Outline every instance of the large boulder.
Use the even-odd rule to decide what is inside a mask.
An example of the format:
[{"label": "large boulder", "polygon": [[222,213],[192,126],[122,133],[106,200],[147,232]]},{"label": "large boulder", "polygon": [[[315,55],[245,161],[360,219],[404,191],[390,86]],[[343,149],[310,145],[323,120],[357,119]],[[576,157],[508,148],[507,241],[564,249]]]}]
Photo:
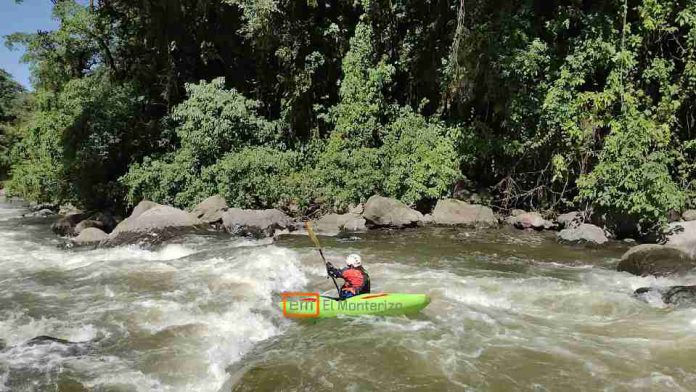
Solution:
[{"label": "large boulder", "polygon": [[211,224],[221,222],[223,213],[229,208],[224,198],[219,195],[216,195],[209,197],[197,205],[191,212],[196,217],[206,223]]},{"label": "large boulder", "polygon": [[682,219],[685,221],[696,221],[696,210],[690,209],[692,210],[687,210],[682,213]]},{"label": "large boulder", "polygon": [[686,222],[677,222],[669,224],[669,232],[672,234],[668,234],[666,238],[666,245],[680,248],[694,256],[696,256],[696,221],[690,221]]},{"label": "large boulder", "polygon": [[148,200],[143,200],[135,206],[131,214],[128,218],[136,218],[148,210],[152,208],[161,206],[162,205]]},{"label": "large boulder", "polygon": [[403,203],[397,200],[376,195],[374,195],[365,203],[363,215],[369,225],[377,227],[390,227],[399,228],[411,226],[415,226],[422,221],[423,217],[421,213],[408,207]]},{"label": "large boulder", "polygon": [[600,245],[606,243],[608,240],[604,232],[601,228],[591,224],[580,224],[579,226],[561,230],[557,235],[557,237],[561,242],[578,243],[587,243]]},{"label": "large boulder", "polygon": [[506,221],[508,223],[519,229],[531,229],[538,230],[549,229],[553,227],[553,223],[549,221],[544,219],[539,213],[535,212],[525,212],[520,214],[517,210],[517,215],[512,215],[507,218]]},{"label": "large boulder", "polygon": [[448,225],[479,226],[489,227],[496,226],[499,222],[490,208],[484,206],[467,203],[459,200],[452,199],[438,200],[432,215],[433,223],[441,225]]},{"label": "large boulder", "polygon": [[571,228],[579,226],[583,220],[583,214],[577,211],[573,211],[559,215],[556,219],[556,221],[561,228]]},{"label": "large boulder", "polygon": [[634,296],[649,303],[650,301],[650,296],[655,295],[659,296],[664,304],[670,305],[676,308],[696,307],[696,286],[670,286],[668,287],[643,287],[636,290],[635,289]]},{"label": "large boulder", "polygon": [[292,219],[281,211],[276,209],[256,210],[251,210],[235,208],[231,208],[224,212],[222,218],[222,223],[225,230],[232,234],[237,235],[260,237],[273,236],[276,230],[283,230],[293,228]]},{"label": "large boulder", "polygon": [[60,218],[55,222],[51,226],[51,230],[56,234],[62,236],[72,236],[76,235],[75,229],[77,225],[87,217],[85,213],[75,213],[64,216]]},{"label": "large boulder", "polygon": [[185,211],[169,206],[160,205],[150,202],[141,202],[131,215],[119,224],[101,245],[108,246],[114,246],[126,244],[156,244],[179,235],[200,230],[205,225],[202,221]]},{"label": "large boulder", "polygon": [[617,267],[617,271],[623,271],[640,276],[647,276],[649,275],[662,276],[673,274],[684,274],[696,268],[696,260],[683,250],[675,247],[653,244],[643,244],[631,248],[623,255]]},{"label": "large boulder", "polygon": [[78,236],[71,239],[72,243],[77,246],[98,245],[102,241],[108,238],[108,234],[101,230],[93,227],[83,229]]}]

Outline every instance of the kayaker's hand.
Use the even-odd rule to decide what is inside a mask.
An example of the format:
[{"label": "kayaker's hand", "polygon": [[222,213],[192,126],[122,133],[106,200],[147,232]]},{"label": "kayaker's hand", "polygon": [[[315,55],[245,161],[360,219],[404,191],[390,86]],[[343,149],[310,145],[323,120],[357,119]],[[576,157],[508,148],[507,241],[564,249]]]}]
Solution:
[{"label": "kayaker's hand", "polygon": [[332,263],[328,262],[326,264],[328,274],[332,276],[336,277],[337,273],[338,270],[334,267]]}]

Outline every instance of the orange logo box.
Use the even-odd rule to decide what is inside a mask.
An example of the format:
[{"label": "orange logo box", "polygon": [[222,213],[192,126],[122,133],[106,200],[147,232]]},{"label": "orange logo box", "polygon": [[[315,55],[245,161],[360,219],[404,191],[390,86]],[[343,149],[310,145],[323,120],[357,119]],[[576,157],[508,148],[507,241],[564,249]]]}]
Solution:
[{"label": "orange logo box", "polygon": [[[319,316],[320,308],[320,294],[315,292],[287,292],[285,293],[281,293],[283,316],[289,318],[316,318]],[[298,314],[288,313],[286,308],[288,300],[288,298],[297,298],[298,301],[315,302],[316,304],[314,313],[306,314]]]}]

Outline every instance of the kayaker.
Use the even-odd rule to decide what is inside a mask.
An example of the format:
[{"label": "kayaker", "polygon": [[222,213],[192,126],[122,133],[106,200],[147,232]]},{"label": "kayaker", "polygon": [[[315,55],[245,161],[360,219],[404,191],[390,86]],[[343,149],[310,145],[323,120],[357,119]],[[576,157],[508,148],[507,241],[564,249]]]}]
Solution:
[{"label": "kayaker", "polygon": [[344,279],[344,283],[340,289],[339,296],[339,300],[346,299],[357,295],[369,293],[370,291],[370,279],[368,274],[362,266],[361,257],[356,254],[349,254],[346,259],[346,263],[347,267],[342,269],[338,269],[329,262],[327,265],[328,272],[332,277]]}]

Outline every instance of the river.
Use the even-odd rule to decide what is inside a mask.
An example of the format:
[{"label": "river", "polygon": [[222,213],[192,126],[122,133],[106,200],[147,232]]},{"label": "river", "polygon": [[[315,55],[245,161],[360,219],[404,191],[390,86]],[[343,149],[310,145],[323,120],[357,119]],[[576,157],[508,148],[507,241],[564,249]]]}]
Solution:
[{"label": "river", "polygon": [[[337,261],[354,251],[360,253],[372,278],[373,291],[429,293],[433,301],[421,314],[407,317],[365,317],[301,322],[282,318],[276,306],[280,292],[303,290],[332,291],[333,284],[324,277],[324,267],[306,236],[288,235],[277,241],[255,241],[220,235],[186,237],[151,251],[129,246],[109,249],[65,249],[48,227],[54,218],[22,218],[22,203],[0,203],[0,390],[119,391],[251,391],[477,390],[496,391],[519,390],[696,390],[696,309],[672,311],[655,298],[649,305],[631,298],[632,291],[641,286],[696,283],[696,276],[676,278],[640,278],[612,270],[626,246],[617,243],[598,249],[558,245],[550,233],[529,233],[508,229],[488,230],[433,228],[375,232],[345,237],[321,237],[328,256]],[[75,342],[26,342],[43,334]]]}]

